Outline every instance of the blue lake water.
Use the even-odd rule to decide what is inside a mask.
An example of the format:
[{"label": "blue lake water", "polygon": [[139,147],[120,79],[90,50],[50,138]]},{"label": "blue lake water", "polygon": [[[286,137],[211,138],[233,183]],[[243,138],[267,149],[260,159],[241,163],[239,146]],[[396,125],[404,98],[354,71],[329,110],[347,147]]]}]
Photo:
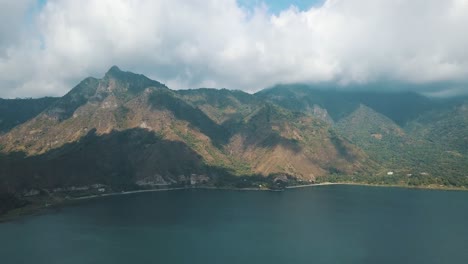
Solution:
[{"label": "blue lake water", "polygon": [[146,193],[107,197],[83,201],[71,206],[49,210],[40,215],[27,217],[15,221],[0,224],[0,263],[70,264],[93,263],[105,264],[110,263],[277,263],[357,263],[361,264],[410,263],[468,263],[468,192],[419,190],[338,185],[289,190],[282,192],[230,191],[222,190],[188,190]]}]

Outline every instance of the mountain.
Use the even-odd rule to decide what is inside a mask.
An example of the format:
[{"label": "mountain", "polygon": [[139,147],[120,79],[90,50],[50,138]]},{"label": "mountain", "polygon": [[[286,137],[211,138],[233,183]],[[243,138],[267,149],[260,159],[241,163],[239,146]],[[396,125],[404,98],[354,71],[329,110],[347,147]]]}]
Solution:
[{"label": "mountain", "polygon": [[339,90],[335,86],[323,85],[278,85],[258,92],[257,96],[280,105],[288,109],[310,112],[317,107],[326,109],[332,120],[337,121],[347,116],[361,106],[359,105],[364,105],[387,117],[400,126],[404,126],[412,120],[429,111],[438,111],[449,107],[459,102],[459,100],[450,98],[443,100],[428,97],[412,92],[389,92],[386,90],[380,91],[381,88],[389,89],[393,87],[385,87],[366,85]]},{"label": "mountain", "polygon": [[318,178],[333,173],[351,174],[360,173],[369,173],[376,164],[361,150],[337,134],[329,124],[305,113],[295,112],[265,101],[256,96],[239,91],[204,89],[175,91],[142,75],[122,71],[114,65],[102,79],[86,78],[64,96],[51,102],[49,106],[32,118],[18,125],[0,137],[2,170],[0,176],[3,180],[2,188],[10,192],[26,192],[32,189],[50,189],[97,184],[112,186],[159,186],[201,181],[222,186],[224,181],[235,182],[237,177],[252,179],[277,177],[283,175],[294,181],[314,181]]},{"label": "mountain", "polygon": [[303,85],[282,85],[251,94],[236,90],[212,89],[171,90],[163,84],[141,75],[123,71],[114,65],[101,79],[88,77],[62,97],[8,101],[0,99],[0,119],[5,120],[0,137],[0,195],[13,207],[23,202],[16,200],[18,194],[33,195],[40,193],[72,193],[77,190],[87,190],[94,186],[105,186],[110,191],[192,185],[251,187],[266,186],[271,188],[304,182],[345,181],[385,184],[468,187],[467,118],[468,114],[467,99],[438,99],[407,92],[382,92],[326,90]]},{"label": "mountain", "polygon": [[[337,133],[362,150],[381,166],[371,177],[363,176],[359,180],[371,183],[379,183],[411,185],[441,185],[466,186],[468,179],[467,171],[468,167],[467,143],[468,131],[468,100],[464,98],[429,98],[418,94],[405,92],[380,92],[360,90],[356,91],[324,90],[305,85],[282,85],[261,91],[256,95],[263,99],[292,110],[306,112],[329,122]],[[352,178],[348,180],[358,180]]]}]

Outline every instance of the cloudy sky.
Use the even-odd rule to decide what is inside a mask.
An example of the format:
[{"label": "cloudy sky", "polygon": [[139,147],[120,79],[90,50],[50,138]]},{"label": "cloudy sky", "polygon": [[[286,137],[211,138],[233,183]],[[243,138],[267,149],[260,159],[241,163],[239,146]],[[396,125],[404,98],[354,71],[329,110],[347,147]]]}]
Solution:
[{"label": "cloudy sky", "polygon": [[86,76],[100,77],[114,64],[122,69],[140,73],[165,83],[172,88],[222,87],[252,92],[279,83],[304,83],[331,82],[345,89],[348,84],[389,82],[411,83],[418,91],[439,94],[468,93],[468,22],[468,0],[214,0],[0,0],[0,97],[30,97],[63,95]]}]

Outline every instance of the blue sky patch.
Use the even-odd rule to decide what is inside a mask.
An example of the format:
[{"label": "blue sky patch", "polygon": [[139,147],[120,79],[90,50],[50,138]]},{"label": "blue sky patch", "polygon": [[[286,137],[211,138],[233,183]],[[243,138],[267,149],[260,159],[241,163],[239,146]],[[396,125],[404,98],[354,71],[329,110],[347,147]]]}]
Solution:
[{"label": "blue sky patch", "polygon": [[269,8],[271,12],[276,14],[288,8],[292,5],[296,6],[301,10],[306,10],[314,6],[323,4],[324,0],[237,0],[239,4],[243,6],[248,8],[252,8],[261,4],[261,3],[265,3]]}]

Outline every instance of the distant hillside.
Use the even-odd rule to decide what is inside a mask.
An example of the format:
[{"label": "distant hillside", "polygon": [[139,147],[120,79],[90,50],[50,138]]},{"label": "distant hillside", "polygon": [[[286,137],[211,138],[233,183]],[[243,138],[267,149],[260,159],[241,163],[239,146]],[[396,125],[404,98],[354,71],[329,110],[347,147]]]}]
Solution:
[{"label": "distant hillside", "polygon": [[35,99],[0,99],[0,134],[8,131],[17,125],[21,124],[34,117],[58,100],[58,98],[48,97],[43,98]]},{"label": "distant hillside", "polygon": [[323,86],[319,85],[315,86],[303,85],[280,85],[261,91],[256,94],[260,98],[273,102],[291,110],[311,112],[316,106],[326,109],[333,120],[338,121],[352,113],[362,104],[387,117],[397,124],[403,126],[410,121],[415,119],[427,112],[433,110],[446,109],[458,100],[446,99],[447,100],[430,98],[411,92],[389,92],[385,90],[381,91],[379,86],[369,86],[350,88],[343,90],[338,90],[334,87]]}]

